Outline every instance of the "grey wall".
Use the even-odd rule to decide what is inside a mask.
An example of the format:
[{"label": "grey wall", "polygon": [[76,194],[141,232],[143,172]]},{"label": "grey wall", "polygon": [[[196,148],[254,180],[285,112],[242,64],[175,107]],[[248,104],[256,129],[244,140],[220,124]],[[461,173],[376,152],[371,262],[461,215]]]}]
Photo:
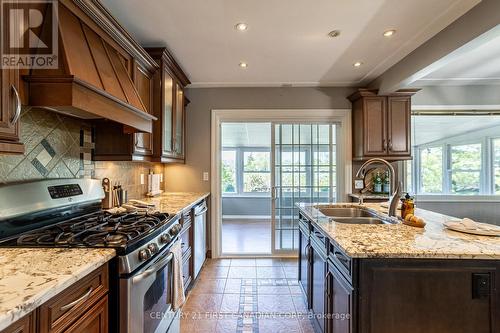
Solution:
[{"label": "grey wall", "polygon": [[166,189],[170,191],[210,191],[210,181],[202,181],[202,171],[210,172],[210,141],[211,109],[263,109],[267,108],[272,109],[307,109],[315,108],[319,109],[344,108],[350,108],[352,104],[345,98],[355,90],[348,88],[196,88],[188,89],[186,94],[191,102],[188,106],[186,118],[187,126],[186,149],[187,153],[185,165],[168,165],[165,170],[166,184]]},{"label": "grey wall", "polygon": [[417,206],[421,208],[460,218],[464,218],[466,217],[481,222],[500,225],[500,202],[436,202],[424,201],[426,202],[419,201],[417,196]]}]

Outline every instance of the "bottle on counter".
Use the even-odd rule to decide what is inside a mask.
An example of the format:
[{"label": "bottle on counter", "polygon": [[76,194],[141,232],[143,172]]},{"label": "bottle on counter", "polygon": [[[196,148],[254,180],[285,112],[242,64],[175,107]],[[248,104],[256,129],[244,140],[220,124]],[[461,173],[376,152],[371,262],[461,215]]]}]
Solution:
[{"label": "bottle on counter", "polygon": [[401,199],[402,203],[401,210],[401,215],[402,219],[406,219],[404,218],[409,214],[414,215],[415,207],[414,200],[415,199],[408,194],[410,193],[406,193],[405,197]]},{"label": "bottle on counter", "polygon": [[376,193],[381,193],[382,191],[382,179],[379,172],[377,172],[375,177],[374,182],[373,192]]},{"label": "bottle on counter", "polygon": [[390,182],[389,173],[390,172],[386,171],[384,177],[382,185],[382,192],[386,194],[388,194],[390,191]]}]

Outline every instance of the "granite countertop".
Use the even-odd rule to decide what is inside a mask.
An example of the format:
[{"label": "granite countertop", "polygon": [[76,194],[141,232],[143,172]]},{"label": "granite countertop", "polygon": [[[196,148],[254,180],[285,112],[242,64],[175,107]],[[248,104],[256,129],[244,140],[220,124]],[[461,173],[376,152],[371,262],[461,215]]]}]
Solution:
[{"label": "granite countertop", "polygon": [[[384,224],[376,225],[335,223],[314,208],[314,204],[297,204],[303,213],[351,257],[356,258],[424,258],[447,259],[500,259],[500,237],[479,236],[462,233],[446,229],[442,223],[452,217],[417,208],[414,214],[426,220],[426,228],[418,228],[405,225],[401,223],[397,224]],[[387,216],[387,208],[382,208],[378,203],[366,203],[362,206],[383,216]],[[331,204],[337,206],[360,206],[357,204]]]},{"label": "granite countertop", "polygon": [[201,200],[209,196],[211,194],[208,192],[163,192],[160,196],[154,197],[148,197],[141,200],[150,203],[155,204],[156,209],[163,213],[167,213],[171,215],[176,215],[190,208],[195,204]]},{"label": "granite countertop", "polygon": [[101,266],[115,256],[115,251],[111,249],[94,249],[30,248],[0,248],[0,331],[25,315],[29,313],[77,281]]}]

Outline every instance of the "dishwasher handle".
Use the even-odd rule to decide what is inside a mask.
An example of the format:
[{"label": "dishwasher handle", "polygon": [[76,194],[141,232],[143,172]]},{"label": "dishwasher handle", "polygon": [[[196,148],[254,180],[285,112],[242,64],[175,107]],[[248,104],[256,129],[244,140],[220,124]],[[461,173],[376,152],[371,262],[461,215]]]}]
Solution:
[{"label": "dishwasher handle", "polygon": [[206,205],[206,202],[203,202],[203,203],[197,206],[194,211],[194,215],[197,216],[198,216],[202,215],[206,213],[208,209]]}]

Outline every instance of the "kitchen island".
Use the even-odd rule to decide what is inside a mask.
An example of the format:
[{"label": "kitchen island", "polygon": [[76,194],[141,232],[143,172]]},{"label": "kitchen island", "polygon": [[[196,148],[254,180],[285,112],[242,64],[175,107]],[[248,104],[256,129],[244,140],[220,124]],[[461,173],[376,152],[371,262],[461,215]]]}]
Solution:
[{"label": "kitchen island", "polygon": [[[320,212],[317,206],[310,204],[298,204],[300,210],[299,223],[299,282],[307,299],[308,307],[315,315],[313,321],[318,331],[339,333],[356,332],[386,333],[407,332],[500,332],[500,238],[469,235],[445,229],[442,223],[451,217],[424,210],[417,209],[415,214],[422,217],[428,224],[423,228],[416,228],[401,224],[361,224],[339,223]],[[378,204],[333,204],[329,207],[361,208],[383,219],[387,219],[387,211]]]}]

